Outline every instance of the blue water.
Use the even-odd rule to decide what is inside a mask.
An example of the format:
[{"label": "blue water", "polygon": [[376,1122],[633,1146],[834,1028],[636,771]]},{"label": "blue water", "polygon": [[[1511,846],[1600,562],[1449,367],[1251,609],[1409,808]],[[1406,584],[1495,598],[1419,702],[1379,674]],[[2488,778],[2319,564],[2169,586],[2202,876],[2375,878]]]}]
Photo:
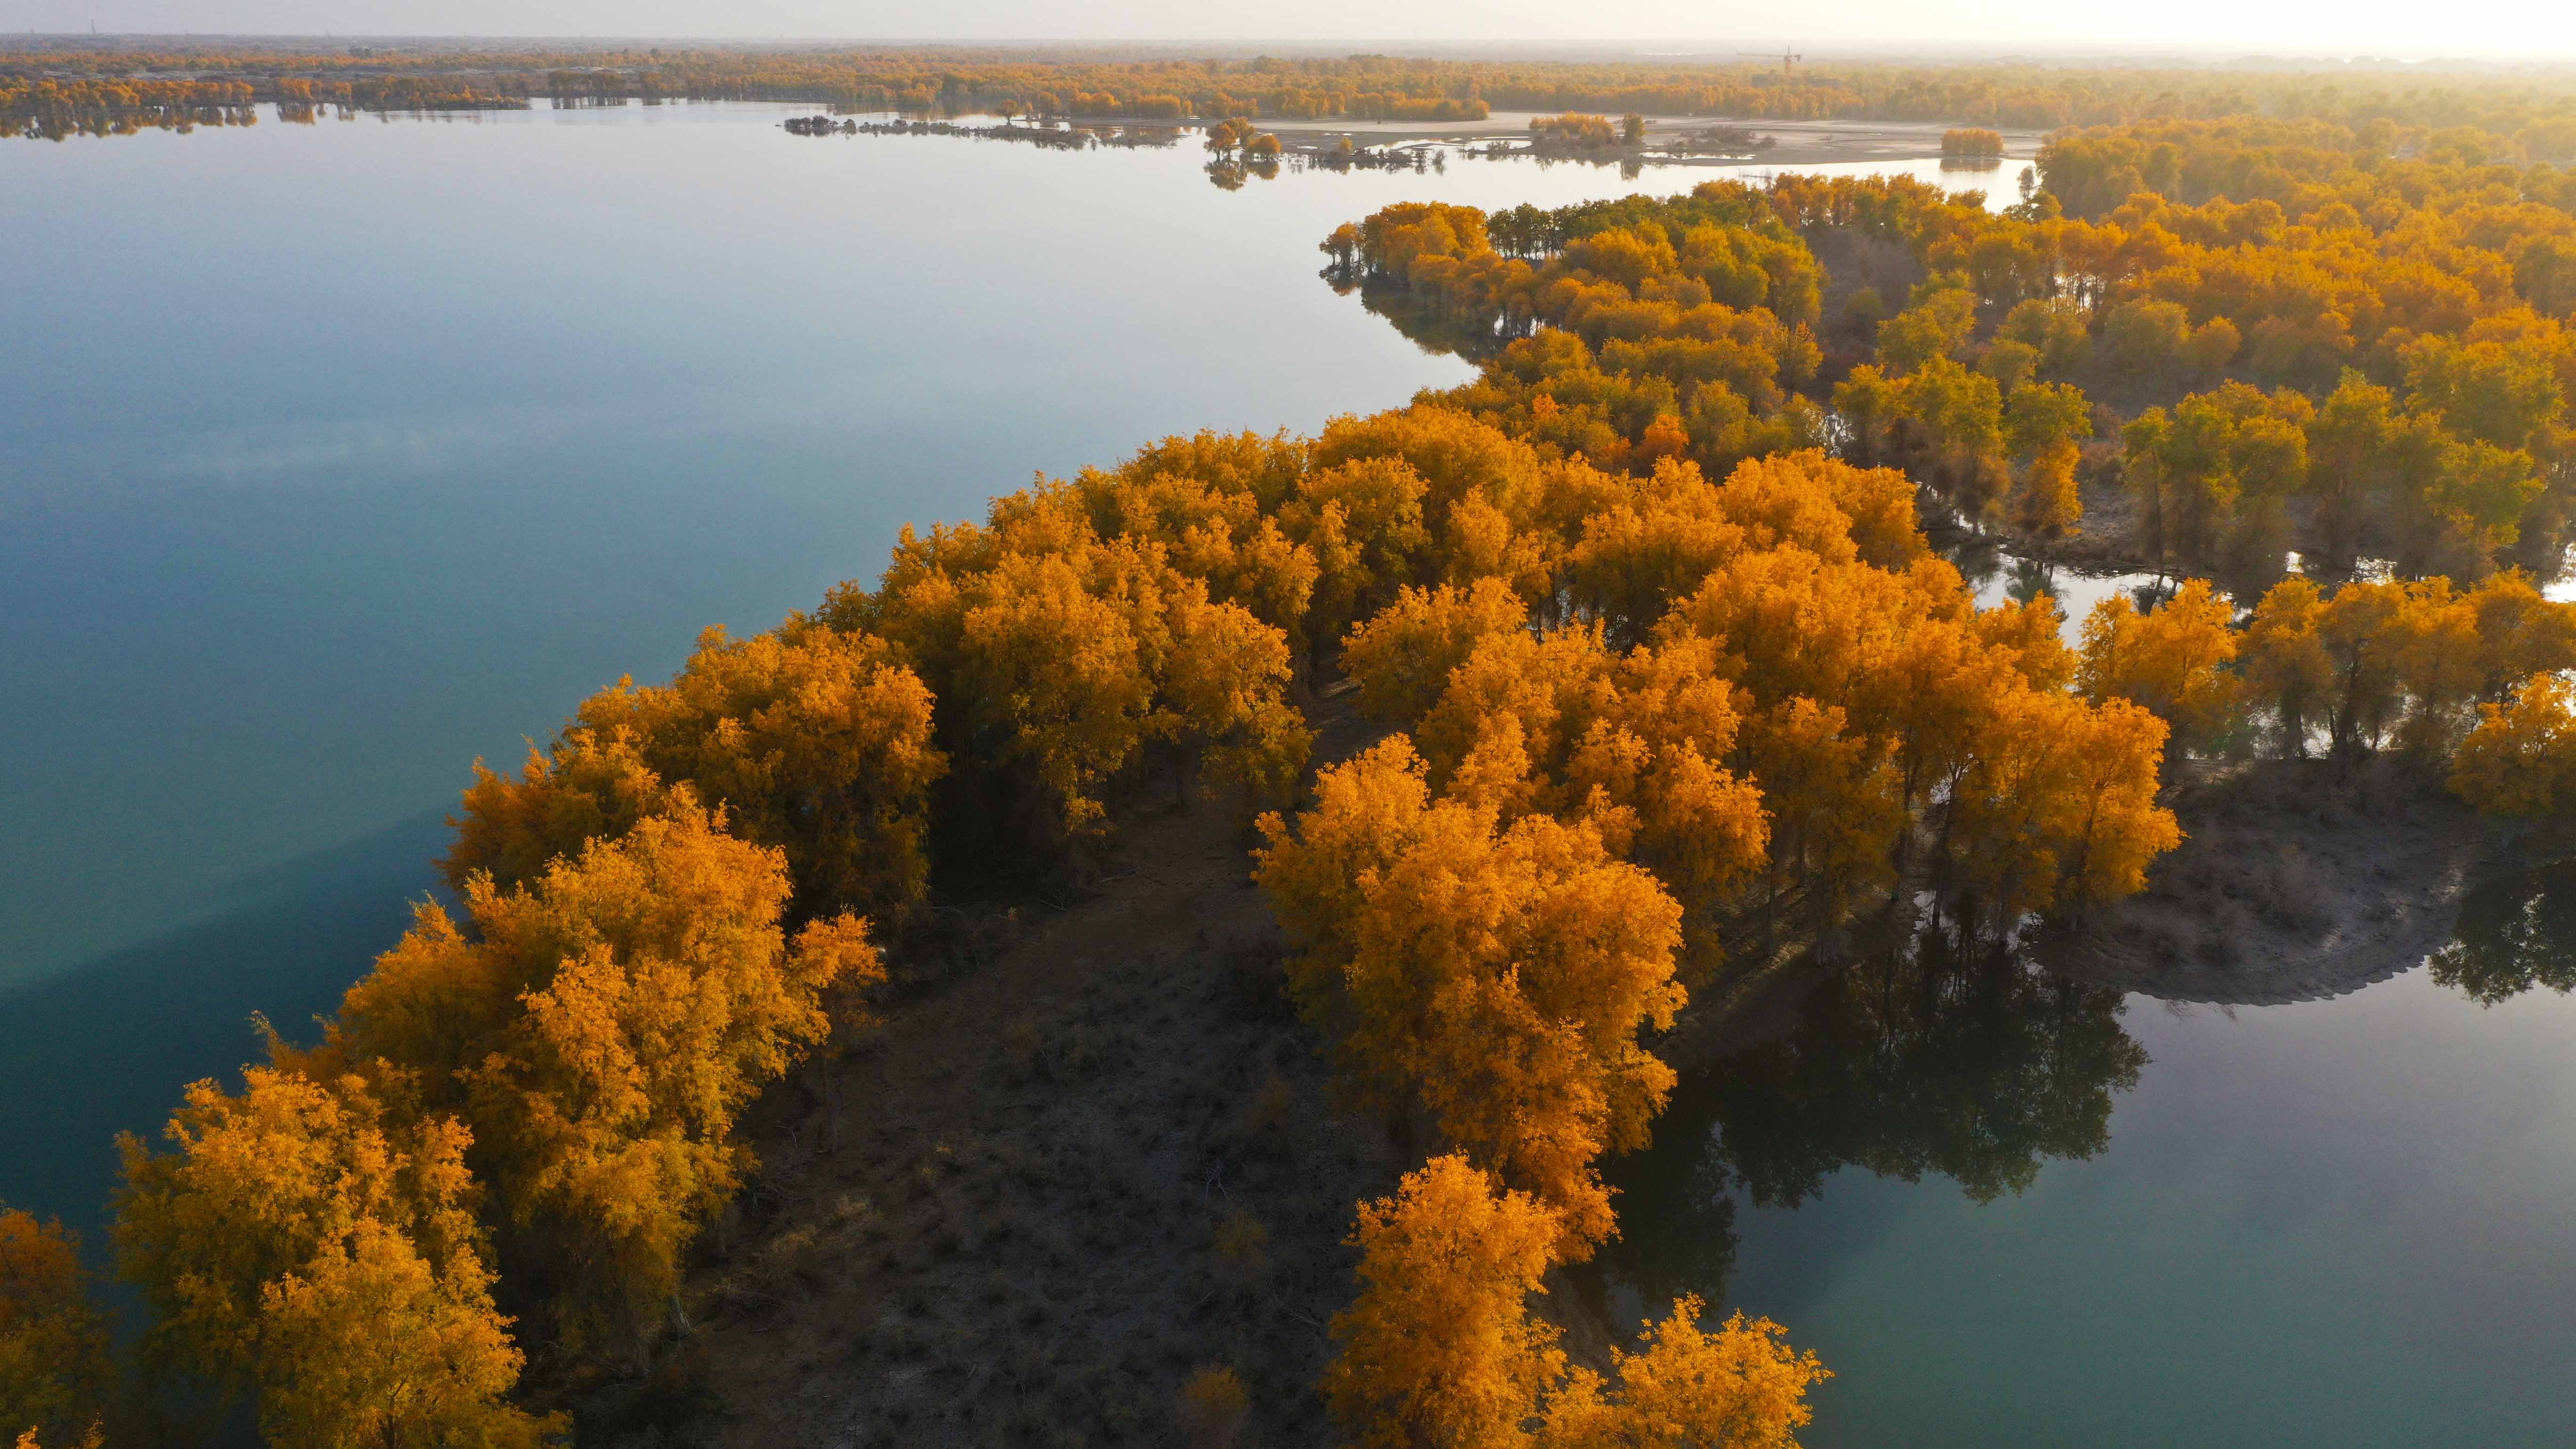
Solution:
[{"label": "blue water", "polygon": [[1790,1028],[1683,1085],[1650,1153],[1616,1165],[1626,1238],[1612,1250],[1621,1311],[1634,1316],[1680,1290],[1783,1323],[1837,1375],[1818,1389],[1810,1449],[1870,1446],[2461,1445],[2576,1444],[2576,1400],[2563,1386],[2576,1335],[2576,998],[2576,870],[2560,865],[2473,894],[2457,941],[2430,964],[2335,999],[2226,1009],[2063,983],[2008,963],[1952,964],[1932,974],[1868,960],[1816,989]]},{"label": "blue water", "polygon": [[[1696,173],[1463,161],[1438,174],[1292,172],[1229,194],[1207,184],[1196,148],[1066,154],[949,139],[785,137],[770,106],[673,107],[285,126],[0,147],[0,689],[0,1200],[95,1225],[119,1128],[151,1130],[189,1078],[224,1072],[250,1052],[253,1009],[291,1026],[328,1005],[402,927],[470,759],[509,760],[620,672],[665,676],[707,623],[757,630],[845,577],[874,575],[901,521],[976,516],[989,495],[1198,426],[1305,429],[1466,377],[1315,279],[1324,232],[1397,198],[1548,205],[1702,180]],[[1871,1125],[1875,1099],[1829,1082],[1773,1118],[1782,1154],[1834,1135],[1799,1206],[1756,1204],[1738,1183],[1696,1238],[1719,1298],[1777,1316],[1841,1375],[1818,1391],[1814,1446],[2498,1445],[2576,1442],[2562,1367],[2576,1348],[2576,1004],[2544,988],[2484,1009],[2418,971],[2336,1001],[2233,1011],[2090,999],[2077,1015],[2144,1052],[2132,1083],[2065,1069],[1989,1082],[1956,1053],[1928,1055],[1906,1106],[1967,1129],[1943,1150],[1991,1164],[1973,1092],[2000,1093],[2038,1125],[2090,1149],[2036,1153],[2022,1188],[1975,1202],[1938,1163],[1912,1183],[1835,1155],[1853,1142],[1898,1159],[1919,1144]],[[1641,1236],[1688,1202],[1623,1200]],[[1692,1120],[1678,1104],[1663,1152],[1686,1153]]]},{"label": "blue water", "polygon": [[1979,1207],[1945,1179],[1913,1185],[1846,1167],[1809,1207],[1742,1214],[1736,1301],[1792,1324],[1843,1376],[1822,1392],[1815,1449],[1864,1445],[2563,1444],[2576,1442],[2576,1398],[2565,1391],[2576,1287],[2576,1003],[2550,994],[2489,1013],[2418,972],[2340,1000],[2220,1012],[2132,998],[2123,1020],[2153,1060],[2112,1114],[2110,1147],[2096,1159],[2049,1164],[2025,1193]]},{"label": "blue water", "polygon": [[848,576],[874,577],[901,522],[980,516],[988,496],[1197,427],[1309,429],[1470,375],[1456,359],[1426,354],[1317,281],[1316,241],[1334,225],[1398,198],[1568,201],[1623,192],[1615,172],[1483,165],[1436,174],[1287,175],[1229,195],[1206,183],[1198,148],[1067,155],[996,143],[785,136],[778,107],[702,105],[340,122],[0,147],[0,590],[0,758],[0,1200],[92,1221],[108,1185],[113,1130],[157,1125],[184,1082],[240,1062],[255,1008],[291,1026],[322,1009],[399,931],[472,758],[513,763],[584,695],[619,676],[665,677],[708,623],[758,630]]}]

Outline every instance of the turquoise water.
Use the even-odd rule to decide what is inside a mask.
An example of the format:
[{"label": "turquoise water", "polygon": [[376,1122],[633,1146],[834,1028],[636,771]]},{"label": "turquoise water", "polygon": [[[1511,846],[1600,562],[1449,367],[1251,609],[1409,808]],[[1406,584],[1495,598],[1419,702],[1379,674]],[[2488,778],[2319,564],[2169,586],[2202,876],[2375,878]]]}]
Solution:
[{"label": "turquoise water", "polygon": [[2576,1001],[2550,988],[2576,981],[2576,870],[2559,868],[2484,889],[2470,900],[2459,938],[2430,964],[2335,1000],[2224,1009],[2076,985],[2005,963],[1864,962],[1815,991],[1789,1030],[1683,1086],[1651,1152],[1618,1166],[1627,1239],[1612,1255],[1626,1317],[1681,1290],[1784,1323],[1838,1375],[1818,1389],[1811,1449],[1857,1446],[2541,1445],[2576,1442],[2576,1401],[2563,1386],[2576,1339]]},{"label": "turquoise water", "polygon": [[[1317,237],[1393,199],[1553,204],[1701,180],[1691,172],[1473,162],[1426,174],[1291,172],[1229,194],[1207,184],[1197,148],[1059,154],[994,142],[783,136],[777,107],[701,106],[343,123],[0,147],[0,620],[0,744],[0,1199],[94,1224],[120,1127],[151,1129],[187,1081],[241,1061],[255,1008],[289,1024],[323,1008],[399,932],[471,758],[508,759],[619,672],[664,676],[706,623],[753,630],[879,564],[901,521],[975,516],[991,494],[1198,426],[1308,429],[1466,376],[1317,281]],[[1684,1091],[1622,1209],[1657,1281],[1776,1315],[1835,1368],[1810,1439],[1816,1446],[2541,1444],[2576,1440],[2561,1368],[2576,1347],[2576,1003],[2518,979],[2570,980],[2556,884],[2483,899],[2454,972],[2496,1007],[2418,970],[2335,1001],[2219,1012],[1964,970],[1933,981],[1855,973],[1788,1038]]]},{"label": "turquoise water", "polygon": [[988,496],[1197,427],[1305,429],[1467,377],[1465,364],[1419,351],[1318,282],[1316,241],[1338,223],[1405,196],[1494,204],[1621,194],[1616,172],[1477,167],[1430,174],[1289,175],[1227,195],[1206,183],[1197,147],[1068,155],[996,143],[785,136],[779,107],[702,105],[279,125],[0,148],[0,620],[0,751],[0,1192],[1,1200],[91,1221],[108,1185],[113,1130],[156,1125],[185,1081],[240,1062],[255,1008],[290,1026],[321,1010],[399,931],[472,758],[514,762],[584,695],[619,676],[665,677],[708,623],[758,630],[848,576],[874,577],[901,522],[979,516]]}]

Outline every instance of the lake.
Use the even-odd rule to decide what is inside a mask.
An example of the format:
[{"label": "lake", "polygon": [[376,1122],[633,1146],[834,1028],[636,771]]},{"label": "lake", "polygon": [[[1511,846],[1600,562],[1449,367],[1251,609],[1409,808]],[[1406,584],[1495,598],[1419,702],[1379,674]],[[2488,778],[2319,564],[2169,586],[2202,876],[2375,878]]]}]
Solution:
[{"label": "lake", "polygon": [[[619,673],[666,677],[708,623],[755,631],[846,577],[874,577],[900,522],[979,516],[987,496],[1197,427],[1306,429],[1468,377],[1319,282],[1319,237],[1399,198],[1503,206],[1684,189],[1710,172],[1461,160],[1427,173],[1294,171],[1228,193],[1208,184],[1197,145],[1065,154],[992,141],[783,135],[784,106],[698,105],[343,122],[0,146],[0,325],[20,340],[0,362],[0,663],[9,683],[0,890],[0,1199],[93,1226],[112,1175],[111,1133],[157,1125],[185,1081],[241,1062],[255,1009],[295,1031],[398,935],[472,758],[509,763]],[[2519,1444],[2576,1439],[2576,1410],[2556,1379],[2575,1346],[2576,1004],[2545,988],[2484,1007],[2419,970],[2333,1001],[2219,1011],[1970,972],[1889,1015],[1920,963],[1861,969],[1810,1002],[1804,1025],[1684,1091],[1622,1209],[1666,1276],[1779,1318],[1842,1375],[1819,1391],[1814,1445]],[[2525,883],[2479,916],[2508,933],[2547,890]],[[1802,1054],[1807,1040],[1881,1045],[1869,1057]],[[2517,951],[2564,953],[2562,936],[2526,932]]]},{"label": "lake", "polygon": [[989,496],[1195,428],[1305,428],[1470,377],[1466,364],[1422,351],[1319,282],[1316,242],[1336,224],[1405,196],[1497,205],[1621,195],[1616,169],[1476,166],[1428,174],[1289,175],[1229,195],[1206,183],[1197,146],[1067,155],[1000,143],[784,135],[776,106],[683,105],[327,122],[0,146],[0,247],[13,261],[1,298],[0,516],[0,671],[13,695],[0,735],[13,766],[0,785],[0,1091],[0,1200],[92,1221],[108,1187],[115,1129],[156,1125],[186,1079],[231,1068],[253,1049],[253,1009],[296,1031],[398,934],[474,757],[512,766],[587,694],[621,675],[667,678],[708,623],[756,631],[847,577],[875,577],[902,522],[979,517]]},{"label": "lake", "polygon": [[2331,1000],[2231,1009],[2082,986],[2008,963],[1863,961],[1814,992],[1787,1031],[1683,1085],[1649,1152],[1616,1165],[1625,1240],[1610,1252],[1621,1315],[1685,1289],[1781,1322],[1839,1376],[1817,1388],[1809,1449],[1867,1446],[2521,1446],[2576,1442],[2576,1401],[2563,1388],[2576,1304],[2576,1000],[2543,987],[2482,1007],[2469,989],[2500,995],[2537,973],[2562,985],[2576,979],[2576,870],[2560,867],[2474,893],[2438,980],[2427,966]]}]

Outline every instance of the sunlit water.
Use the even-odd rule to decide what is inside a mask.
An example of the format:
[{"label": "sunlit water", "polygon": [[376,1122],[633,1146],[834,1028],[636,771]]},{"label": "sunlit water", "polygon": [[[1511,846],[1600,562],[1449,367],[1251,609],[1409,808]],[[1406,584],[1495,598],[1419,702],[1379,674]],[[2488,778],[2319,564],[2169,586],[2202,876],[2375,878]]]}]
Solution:
[{"label": "sunlit water", "polygon": [[[988,495],[1198,426],[1306,429],[1468,376],[1316,280],[1320,235],[1391,200],[1437,198],[1493,207],[1685,188],[1710,172],[1457,160],[1440,173],[1291,171],[1228,194],[1206,183],[1197,147],[1063,153],[954,139],[785,137],[776,106],[681,106],[344,123],[1,147],[0,564],[0,743],[0,1199],[95,1223],[117,1127],[150,1128],[186,1081],[240,1061],[255,1008],[291,1025],[320,1009],[399,932],[471,758],[509,759],[619,672],[664,676],[710,622],[750,631],[879,566],[899,522],[978,515]],[[2419,971],[2334,1002],[2221,1012],[2018,988],[1930,1026],[1888,1013],[1818,1017],[1820,1038],[1887,1050],[1742,1062],[1685,1091],[1622,1208],[1655,1277],[1779,1317],[1841,1375],[1818,1394],[1817,1445],[2528,1444],[2576,1440],[2558,1373],[2574,1348],[2575,1006],[2545,988],[2485,1009]],[[2135,580],[2034,580],[2005,565],[1978,580],[1989,601],[2047,583],[2078,619],[2093,595]],[[1755,1205],[1729,1140],[1803,1203]],[[1926,163],[1894,167],[1959,186],[2011,183]]]}]

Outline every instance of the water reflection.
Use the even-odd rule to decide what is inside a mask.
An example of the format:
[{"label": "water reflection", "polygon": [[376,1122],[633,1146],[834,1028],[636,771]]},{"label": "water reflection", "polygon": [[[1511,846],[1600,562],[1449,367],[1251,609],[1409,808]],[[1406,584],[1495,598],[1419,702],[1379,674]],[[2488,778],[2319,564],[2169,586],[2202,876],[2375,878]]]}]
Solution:
[{"label": "water reflection", "polygon": [[2564,994],[2576,990],[2576,863],[2562,863],[2487,883],[2471,891],[2463,901],[2453,940],[2429,959],[2432,979],[2488,1007],[2540,987]]},{"label": "water reflection", "polygon": [[2011,560],[2004,587],[2005,595],[2016,603],[2027,606],[2043,595],[2055,596],[2057,566],[2041,560],[2017,557]]},{"label": "water reflection", "polygon": [[1817,1198],[1830,1175],[1848,1165],[1912,1183],[1928,1173],[1948,1177],[1978,1204],[2024,1191],[2049,1159],[2088,1159],[2107,1148],[2113,1098],[2135,1087],[2148,1055],[2121,1027],[2122,994],[2049,974],[2018,953],[1982,943],[1965,946],[1937,927],[1817,983],[1786,1035],[1731,1055],[1685,1084],[1657,1129],[1657,1147],[1616,1165],[1623,1235],[1616,1262],[1650,1299],[1682,1290],[1722,1301],[1735,1247],[1733,1220],[1738,1196],[1755,1207],[1797,1207]]}]

